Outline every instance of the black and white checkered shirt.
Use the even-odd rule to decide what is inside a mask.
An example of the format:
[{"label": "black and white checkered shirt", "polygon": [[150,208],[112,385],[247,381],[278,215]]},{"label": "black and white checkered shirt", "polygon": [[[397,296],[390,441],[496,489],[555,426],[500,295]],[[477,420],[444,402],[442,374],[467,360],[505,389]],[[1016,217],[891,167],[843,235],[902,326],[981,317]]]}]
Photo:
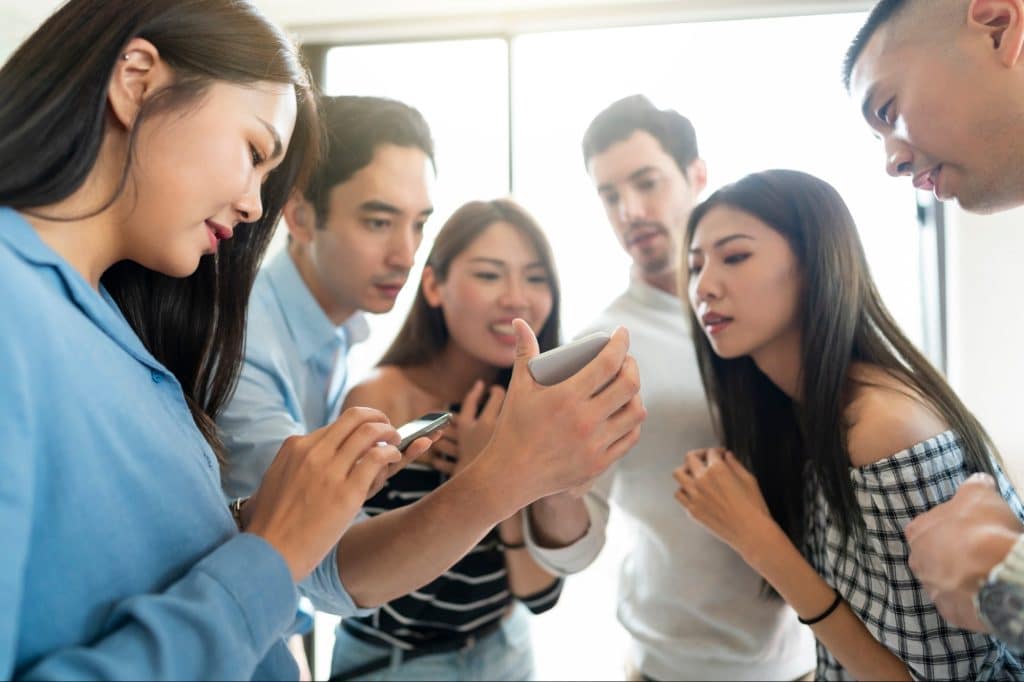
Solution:
[{"label": "black and white checkered shirt", "polygon": [[[961,441],[954,432],[948,431],[869,466],[851,470],[851,480],[867,528],[866,544],[860,545],[852,539],[843,544],[835,524],[831,523],[828,506],[819,488],[809,485],[807,557],[828,583],[836,587],[875,638],[901,659],[917,679],[938,680],[1024,679],[1024,664],[997,639],[951,626],[939,614],[919,581],[911,573],[907,563],[909,550],[902,530],[912,518],[951,498],[960,484],[972,473],[965,466]],[[844,680],[853,679],[819,641],[816,680]],[[1024,520],[1024,505],[1001,471],[997,472],[1000,490],[1018,516]]]}]

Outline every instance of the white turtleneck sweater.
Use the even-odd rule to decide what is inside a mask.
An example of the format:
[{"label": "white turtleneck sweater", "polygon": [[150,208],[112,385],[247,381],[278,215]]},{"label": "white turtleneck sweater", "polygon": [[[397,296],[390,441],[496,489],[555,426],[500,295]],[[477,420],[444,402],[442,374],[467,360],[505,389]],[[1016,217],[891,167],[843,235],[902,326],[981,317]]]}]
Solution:
[{"label": "white turtleneck sweater", "polygon": [[653,680],[718,679],[743,680],[796,679],[815,668],[814,640],[810,630],[797,622],[795,614],[783,601],[762,596],[762,578],[736,553],[691,519],[674,497],[676,486],[672,473],[688,450],[718,445],[710,419],[683,304],[679,299],[634,278],[626,292],[616,299],[582,334],[624,326],[630,331],[631,351],[640,368],[642,397],[648,413],[639,443],[612,469],[604,473],[584,499],[592,522],[586,535],[568,548],[544,549],[534,544],[527,525],[527,542],[534,557],[552,571],[562,574],[578,573],[592,563],[604,545],[611,501],[626,516],[635,542],[621,569],[618,617],[632,638],[632,665]]}]

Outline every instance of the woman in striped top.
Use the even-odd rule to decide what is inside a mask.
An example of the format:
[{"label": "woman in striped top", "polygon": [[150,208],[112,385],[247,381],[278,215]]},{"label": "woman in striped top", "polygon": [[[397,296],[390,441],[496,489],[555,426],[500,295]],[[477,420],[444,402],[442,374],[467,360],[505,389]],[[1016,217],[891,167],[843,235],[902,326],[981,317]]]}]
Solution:
[{"label": "woman in striped top", "polygon": [[[456,414],[443,439],[421,459],[391,477],[384,488],[365,505],[370,515],[411,504],[459,473],[486,444],[499,410],[516,352],[512,319],[523,318],[536,332],[541,352],[559,345],[559,289],[550,246],[534,220],[517,204],[502,199],[488,202],[470,202],[456,211],[439,232],[423,271],[421,285],[405,323],[372,376],[352,389],[345,402],[379,408],[397,425],[425,413],[450,410]],[[539,614],[555,605],[562,582],[535,563],[524,546],[524,510],[498,525],[466,556],[438,579],[410,594],[387,603],[372,616],[344,620],[337,632],[332,671],[340,679],[389,679],[508,680],[533,678],[527,610]]]}]

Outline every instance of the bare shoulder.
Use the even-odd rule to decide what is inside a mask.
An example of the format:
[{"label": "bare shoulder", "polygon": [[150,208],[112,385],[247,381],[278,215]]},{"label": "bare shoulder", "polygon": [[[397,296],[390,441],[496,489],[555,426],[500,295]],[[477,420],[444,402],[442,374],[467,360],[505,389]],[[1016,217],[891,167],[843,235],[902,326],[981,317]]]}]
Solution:
[{"label": "bare shoulder", "polygon": [[877,368],[860,365],[853,368],[851,375],[855,383],[852,399],[845,412],[848,425],[847,447],[853,467],[863,467],[882,460],[946,431],[949,427],[943,418],[933,410],[926,400],[907,385]]},{"label": "bare shoulder", "polygon": [[410,408],[407,404],[411,384],[399,368],[388,366],[376,368],[368,377],[350,389],[345,398],[343,409],[359,406],[375,408],[385,413],[392,420],[403,420]]}]

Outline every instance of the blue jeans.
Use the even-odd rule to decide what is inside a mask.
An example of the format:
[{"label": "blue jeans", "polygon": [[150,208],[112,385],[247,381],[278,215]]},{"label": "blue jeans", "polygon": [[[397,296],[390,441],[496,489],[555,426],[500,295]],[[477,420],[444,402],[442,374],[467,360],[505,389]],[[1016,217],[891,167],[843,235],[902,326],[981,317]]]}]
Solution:
[{"label": "blue jeans", "polygon": [[453,682],[476,680],[533,680],[533,658],[529,626],[529,612],[522,604],[516,603],[511,616],[504,619],[499,629],[480,640],[469,650],[428,655],[406,662],[402,658],[402,650],[396,647],[376,646],[352,636],[339,626],[336,631],[336,640],[333,652],[332,676],[383,656],[390,656],[390,665],[370,674],[352,679],[369,682],[395,681],[399,680]]}]

